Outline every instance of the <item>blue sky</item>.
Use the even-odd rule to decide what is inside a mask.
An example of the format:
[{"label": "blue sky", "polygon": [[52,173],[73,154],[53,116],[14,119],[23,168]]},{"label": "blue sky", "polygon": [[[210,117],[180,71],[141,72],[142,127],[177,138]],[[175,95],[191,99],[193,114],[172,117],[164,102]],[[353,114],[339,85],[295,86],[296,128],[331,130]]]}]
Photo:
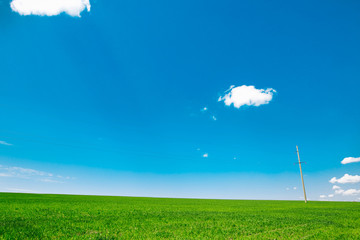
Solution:
[{"label": "blue sky", "polygon": [[[360,158],[360,103],[359,99],[360,77],[360,3],[356,1],[305,1],[298,3],[283,1],[174,1],[80,1],[81,5],[62,6],[65,12],[57,12],[56,0],[53,8],[41,5],[41,0],[0,1],[0,191],[14,191],[145,196],[259,199],[302,199],[301,186],[295,146],[299,145],[302,160],[308,162],[303,167],[309,198],[315,200],[358,200],[360,192],[343,193],[349,189],[360,190],[359,162],[340,164],[345,157]],[[230,93],[236,98],[235,88],[255,86],[259,92],[244,96],[254,102],[254,97],[260,97],[260,106],[242,105],[238,108],[218,99]],[[349,173],[354,183],[328,182],[332,177],[339,179]],[[20,9],[16,4],[22,1],[28,3],[30,8]],[[344,191],[335,193],[334,184]],[[270,97],[269,101],[261,102],[263,96]],[[275,89],[266,94],[266,89]]]}]

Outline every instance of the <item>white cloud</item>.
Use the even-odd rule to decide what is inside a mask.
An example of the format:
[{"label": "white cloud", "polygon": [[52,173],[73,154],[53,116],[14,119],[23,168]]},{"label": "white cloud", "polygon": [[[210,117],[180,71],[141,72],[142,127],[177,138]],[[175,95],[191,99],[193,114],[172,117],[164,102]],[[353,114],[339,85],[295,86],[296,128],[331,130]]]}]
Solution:
[{"label": "white cloud", "polygon": [[334,197],[334,194],[329,194],[328,197],[330,198]]},{"label": "white cloud", "polygon": [[336,185],[335,184],[332,188],[333,190],[340,189],[340,187]]},{"label": "white cloud", "polygon": [[355,158],[353,157],[346,157],[348,158],[344,158],[341,162],[342,164],[346,164],[351,163],[360,162],[360,157]]},{"label": "white cloud", "polygon": [[218,119],[214,116],[212,116],[212,119],[215,121]]},{"label": "white cloud", "polygon": [[202,157],[207,158],[208,157],[208,153],[206,153],[202,155],[204,156]]},{"label": "white cloud", "polygon": [[297,188],[298,187],[293,187],[293,190],[296,190]]},{"label": "white cloud", "polygon": [[335,183],[339,183],[343,184],[348,183],[356,183],[360,182],[360,176],[358,175],[356,175],[352,176],[354,175],[345,174],[344,176],[338,179],[335,177],[332,178],[329,182],[334,184]]},{"label": "white cloud", "polygon": [[12,10],[19,13],[21,15],[30,15],[51,16],[58,15],[64,12],[71,16],[76,17],[80,17],[80,13],[86,8],[89,13],[91,6],[89,0],[12,0],[10,5]]},{"label": "white cloud", "polygon": [[360,194],[360,190],[353,189],[350,189],[346,190],[343,192],[341,193],[345,196],[349,196],[356,195]]},{"label": "white cloud", "polygon": [[336,191],[335,189],[335,194],[341,194],[345,191],[342,189],[337,189]]},{"label": "white cloud", "polygon": [[235,108],[239,108],[242,106],[246,105],[251,106],[259,106],[265,104],[267,104],[272,100],[273,96],[273,93],[277,92],[275,90],[271,88],[263,89],[257,89],[253,86],[249,86],[244,85],[240,86],[237,87],[233,86],[232,86],[226,91],[224,96],[219,97],[218,101],[224,101],[225,105],[231,106],[229,105],[233,104]]},{"label": "white cloud", "polygon": [[1,141],[0,139],[0,145],[12,146],[13,145],[5,141]]},{"label": "white cloud", "polygon": [[360,193],[360,188],[359,190],[355,189],[351,189],[345,190],[341,189],[337,189],[336,191],[335,189],[335,194],[339,194],[344,196],[348,196],[359,195]]},{"label": "white cloud", "polygon": [[209,108],[205,107],[200,110],[202,111],[207,111],[208,109]]},{"label": "white cloud", "polygon": [[326,198],[328,196],[324,195],[320,195],[320,198]]}]

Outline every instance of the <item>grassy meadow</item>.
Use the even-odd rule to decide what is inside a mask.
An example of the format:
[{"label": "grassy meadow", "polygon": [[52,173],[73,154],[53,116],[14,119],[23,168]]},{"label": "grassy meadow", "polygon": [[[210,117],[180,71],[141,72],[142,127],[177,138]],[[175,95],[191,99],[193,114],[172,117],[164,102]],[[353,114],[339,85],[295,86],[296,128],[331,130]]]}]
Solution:
[{"label": "grassy meadow", "polygon": [[90,196],[40,194],[0,193],[0,239],[7,239],[360,239],[360,203],[352,202],[310,202],[306,204],[299,201],[273,201],[178,199],[126,197]]}]

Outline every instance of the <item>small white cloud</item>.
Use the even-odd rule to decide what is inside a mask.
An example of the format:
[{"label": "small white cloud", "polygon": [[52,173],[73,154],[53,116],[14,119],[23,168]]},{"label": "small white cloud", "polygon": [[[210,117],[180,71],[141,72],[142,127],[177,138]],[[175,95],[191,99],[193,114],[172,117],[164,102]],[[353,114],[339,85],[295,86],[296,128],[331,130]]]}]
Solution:
[{"label": "small white cloud", "polygon": [[351,163],[360,162],[360,157],[355,158],[353,157],[346,157],[348,158],[344,158],[341,162],[342,164],[346,164]]},{"label": "small white cloud", "polygon": [[207,158],[208,157],[208,153],[206,153],[202,155],[204,156],[202,157]]},{"label": "small white cloud", "polygon": [[293,187],[293,190],[296,190],[297,188],[298,187]]},{"label": "small white cloud", "polygon": [[214,116],[212,116],[212,119],[215,121],[218,119]]},{"label": "small white cloud", "polygon": [[91,6],[89,0],[12,0],[10,5],[12,10],[19,13],[21,15],[30,15],[51,16],[58,15],[64,12],[71,16],[76,17],[80,17],[80,13],[86,8],[89,13]]},{"label": "small white cloud", "polygon": [[334,194],[329,194],[328,196],[329,198],[333,198],[334,196]]},{"label": "small white cloud", "polygon": [[328,196],[324,195],[320,195],[320,198],[326,198]]},{"label": "small white cloud", "polygon": [[1,141],[0,139],[0,145],[12,146],[13,145],[5,141]]},{"label": "small white cloud", "polygon": [[249,86],[243,85],[241,86],[237,86],[239,87],[232,86],[226,91],[224,96],[219,97],[218,101],[224,101],[225,105],[229,105],[233,104],[235,108],[240,108],[240,107],[245,105],[252,106],[259,106],[264,104],[268,104],[272,99],[273,95],[276,91],[275,90],[271,88],[263,89],[257,89],[253,86]]},{"label": "small white cloud", "polygon": [[200,110],[202,111],[207,111],[208,109],[209,108],[205,107]]},{"label": "small white cloud", "polygon": [[340,189],[340,187],[336,185],[335,184],[332,188],[333,190]]},{"label": "small white cloud", "polygon": [[344,176],[338,179],[335,177],[332,178],[329,182],[334,184],[335,183],[339,183],[343,184],[348,183],[356,183],[360,182],[360,176],[358,175],[353,175],[345,174]]}]

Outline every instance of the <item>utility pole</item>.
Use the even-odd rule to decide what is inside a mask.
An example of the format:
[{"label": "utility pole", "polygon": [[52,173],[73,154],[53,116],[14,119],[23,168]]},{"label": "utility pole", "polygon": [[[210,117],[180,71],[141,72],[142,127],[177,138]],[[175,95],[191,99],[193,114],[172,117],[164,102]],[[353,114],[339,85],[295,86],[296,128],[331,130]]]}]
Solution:
[{"label": "utility pole", "polygon": [[303,189],[304,195],[305,203],[307,203],[307,200],[305,188],[303,177],[303,175],[302,171],[300,158],[299,153],[298,146],[296,146],[297,154],[298,158],[298,162],[300,170],[301,177]]}]

